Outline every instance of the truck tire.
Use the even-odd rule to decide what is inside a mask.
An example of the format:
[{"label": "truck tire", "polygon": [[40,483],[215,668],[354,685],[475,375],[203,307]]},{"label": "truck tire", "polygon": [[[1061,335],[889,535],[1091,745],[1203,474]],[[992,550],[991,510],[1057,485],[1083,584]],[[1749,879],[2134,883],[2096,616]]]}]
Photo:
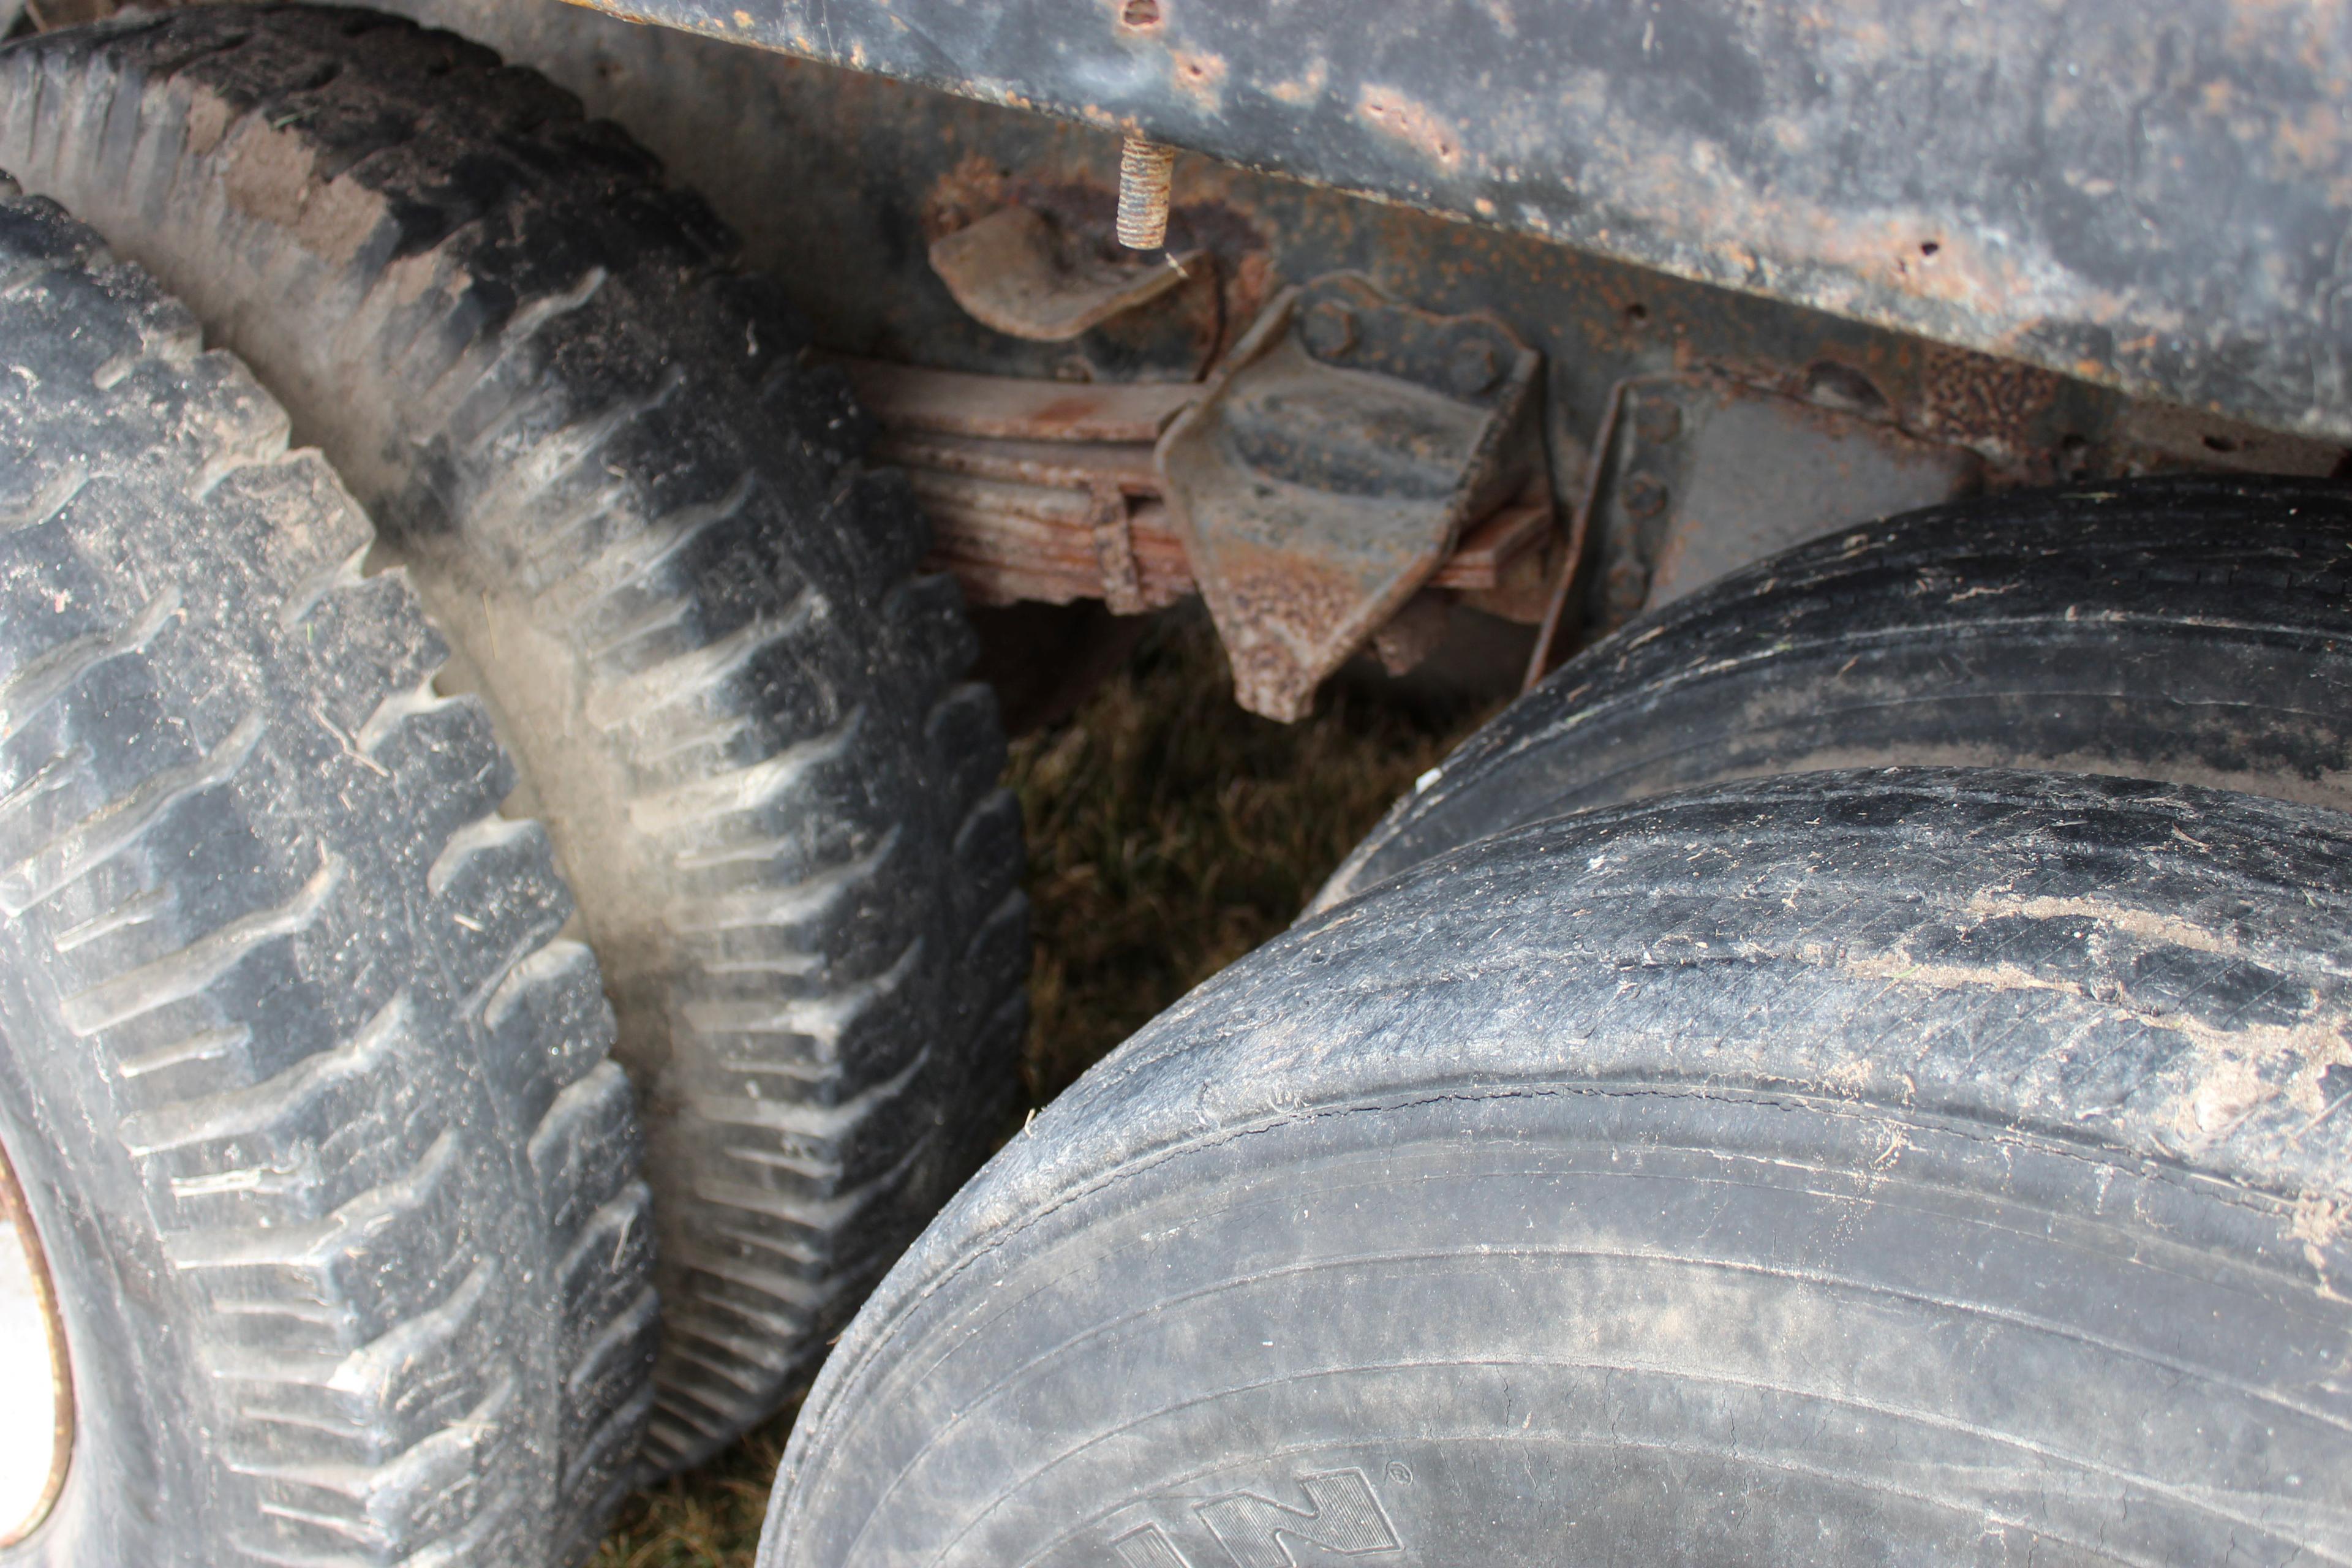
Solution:
[{"label": "truck tire", "polygon": [[522,807],[545,817],[619,1016],[618,1054],[644,1099],[666,1327],[648,1460],[661,1469],[694,1462],[776,1407],[860,1296],[985,1153],[1013,1096],[1027,954],[1017,805],[998,785],[1003,751],[991,693],[958,679],[975,649],[951,579],[915,574],[928,532],[901,477],[861,466],[867,428],[838,377],[804,361],[805,331],[767,288],[730,270],[728,233],[614,127],[583,122],[570,95],[457,37],[371,13],[325,7],[202,7],[33,39],[0,51],[0,159],[158,274],[278,394],[352,486],[458,651],[523,769]]},{"label": "truck tire", "polygon": [[1271,943],[1205,984],[1093,1070],[964,1190],[866,1305],[803,1406],[768,1516],[761,1567],[1224,1568],[1339,1562],[1496,1564],[2154,1564],[2326,1562],[2352,1552],[2352,818],[2305,805],[2133,780],[1899,768],[1774,778],[1549,820],[1439,857]]},{"label": "truck tire", "polygon": [[1321,910],[1433,854],[1520,822],[1717,780],[1849,765],[1933,763],[2075,770],[2197,784],[2352,809],[2352,489],[2333,481],[2199,477],[2103,483],[2096,489],[2012,494],[1906,515],[1787,551],[1625,628],[1574,659],[1471,738],[1414,795],[1398,803],[1318,893],[1311,910]]},{"label": "truck tire", "polygon": [[435,694],[444,648],[400,575],[361,573],[370,527],[316,451],[289,451],[287,416],[226,353],[204,353],[196,321],[79,225],[0,178],[0,1137],[41,1237],[70,1369],[72,1446],[53,1509],[0,1565],[563,1564],[584,1557],[625,1485],[649,1409],[656,1321],[648,1215],[627,1079],[606,1058],[614,1026],[590,952],[557,934],[571,912],[541,826],[498,814],[514,777],[478,701]]}]

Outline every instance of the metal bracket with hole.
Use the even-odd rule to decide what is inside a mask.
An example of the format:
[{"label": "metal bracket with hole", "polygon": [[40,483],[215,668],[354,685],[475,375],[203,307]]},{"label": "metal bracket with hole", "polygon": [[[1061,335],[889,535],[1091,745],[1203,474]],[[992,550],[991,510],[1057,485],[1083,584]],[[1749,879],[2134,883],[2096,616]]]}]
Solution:
[{"label": "metal bracket with hole", "polygon": [[1234,666],[1237,701],[1253,711],[1286,721],[1306,716],[1318,684],[1392,619],[1439,571],[1466,528],[1538,478],[1544,460],[1534,416],[1539,357],[1499,321],[1482,315],[1446,317],[1392,302],[1362,276],[1337,273],[1277,296],[1195,402],[1171,424],[1155,454],[1171,521]]}]

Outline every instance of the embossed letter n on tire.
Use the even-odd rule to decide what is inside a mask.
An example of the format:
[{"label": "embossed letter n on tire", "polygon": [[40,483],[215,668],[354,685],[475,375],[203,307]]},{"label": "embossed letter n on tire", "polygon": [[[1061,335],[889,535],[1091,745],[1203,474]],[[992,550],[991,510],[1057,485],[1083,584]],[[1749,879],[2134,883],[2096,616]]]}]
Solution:
[{"label": "embossed letter n on tire", "polygon": [[[1350,1468],[1297,1477],[1297,1487],[1307,1496],[1306,1507],[1293,1507],[1249,1489],[1225,1493],[1192,1504],[1189,1511],[1236,1568],[1296,1568],[1297,1560],[1283,1540],[1348,1555],[1398,1552],[1402,1544],[1362,1470]],[[1193,1562],[1158,1522],[1150,1522],[1118,1536],[1112,1545],[1123,1568],[1194,1568]]]}]

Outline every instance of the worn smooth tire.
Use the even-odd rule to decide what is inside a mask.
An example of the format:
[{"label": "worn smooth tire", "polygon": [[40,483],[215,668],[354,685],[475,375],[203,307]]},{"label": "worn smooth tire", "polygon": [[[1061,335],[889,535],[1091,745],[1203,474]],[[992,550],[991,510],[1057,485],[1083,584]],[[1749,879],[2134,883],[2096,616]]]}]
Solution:
[{"label": "worn smooth tire", "polygon": [[859,463],[868,430],[838,376],[803,361],[804,331],[768,288],[730,269],[730,237],[614,126],[583,122],[570,95],[457,37],[354,9],[209,6],[36,38],[0,51],[0,159],[159,274],[289,406],[362,500],[459,651],[524,772],[520,808],[545,816],[619,1015],[618,1056],[640,1087],[657,1213],[665,1331],[648,1461],[663,1469],[695,1461],[775,1407],[875,1278],[986,1152],[1013,1097],[1027,955],[1017,805],[998,785],[1003,751],[991,693],[958,679],[974,648],[952,581],[916,574],[929,534],[901,477]]},{"label": "worn smooth tire", "polygon": [[316,451],[289,451],[287,416],[226,353],[204,351],[194,318],[80,226],[0,178],[0,1135],[40,1229],[69,1351],[75,1436],[55,1510],[0,1565],[565,1564],[584,1558],[625,1483],[649,1412],[656,1321],[648,1210],[627,1079],[606,1058],[614,1026],[589,951],[557,935],[572,911],[541,826],[499,815],[514,778],[479,702],[433,689],[446,650],[400,575],[362,574],[370,527]]},{"label": "worn smooth tire", "polygon": [[1756,781],[1547,821],[1444,855],[1292,931],[1214,977],[1091,1071],[970,1184],[866,1304],[803,1408],[769,1515],[761,1568],[1222,1568],[1349,1562],[1551,1568],[1562,1563],[2155,1564],[2327,1562],[2352,1552],[2352,819],[2319,808],[2140,781],[1961,770],[1889,770]]},{"label": "worn smooth tire", "polygon": [[1595,644],[1476,733],[1380,823],[1316,896],[1319,911],[1430,856],[1517,823],[1713,781],[1821,768],[1906,763],[2040,767],[2194,783],[2352,810],[2352,488],[2332,481],[2195,476],[2002,496],[1909,514],[1814,542],[1748,568]]}]

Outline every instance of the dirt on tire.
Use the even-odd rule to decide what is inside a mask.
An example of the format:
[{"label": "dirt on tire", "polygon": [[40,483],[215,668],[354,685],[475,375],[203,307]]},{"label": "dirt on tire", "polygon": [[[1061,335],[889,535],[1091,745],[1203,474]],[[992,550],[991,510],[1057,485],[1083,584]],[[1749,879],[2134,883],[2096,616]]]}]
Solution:
[{"label": "dirt on tire", "polygon": [[1421,859],[1517,824],[1716,781],[1790,772],[1891,764],[2026,767],[2177,781],[2352,810],[2352,488],[2336,481],[2187,475],[1997,496],[1849,529],[1756,564],[1595,644],[1473,736],[1392,808],[1316,897],[1323,910]]},{"label": "dirt on tire", "polygon": [[929,534],[901,477],[861,463],[869,430],[839,377],[805,358],[806,332],[773,289],[734,270],[727,230],[614,126],[584,121],[570,95],[462,40],[363,10],[258,5],[194,9],[36,37],[0,49],[0,159],[162,278],[290,409],[374,517],[387,558],[403,562],[523,768],[518,807],[544,816],[620,1016],[617,1055],[640,1088],[657,1211],[665,1334],[648,1463],[667,1469],[703,1458],[778,1405],[892,1258],[985,1153],[1014,1099],[1027,951],[1017,805],[997,784],[1003,752],[991,693],[959,679],[974,650],[953,582],[918,572]]},{"label": "dirt on tire", "polygon": [[648,1206],[628,1080],[606,1057],[614,1026],[592,954],[561,933],[572,910],[541,826],[499,813],[515,777],[479,701],[435,690],[446,648],[400,574],[363,572],[370,525],[316,451],[289,449],[287,416],[227,353],[205,351],[194,317],[58,208],[0,180],[0,1134],[41,1232],[70,1352],[75,1434],[63,1489],[49,1517],[0,1561],[17,1565],[458,1563],[559,1568],[584,1558],[628,1480],[649,1410],[656,1323]]}]

